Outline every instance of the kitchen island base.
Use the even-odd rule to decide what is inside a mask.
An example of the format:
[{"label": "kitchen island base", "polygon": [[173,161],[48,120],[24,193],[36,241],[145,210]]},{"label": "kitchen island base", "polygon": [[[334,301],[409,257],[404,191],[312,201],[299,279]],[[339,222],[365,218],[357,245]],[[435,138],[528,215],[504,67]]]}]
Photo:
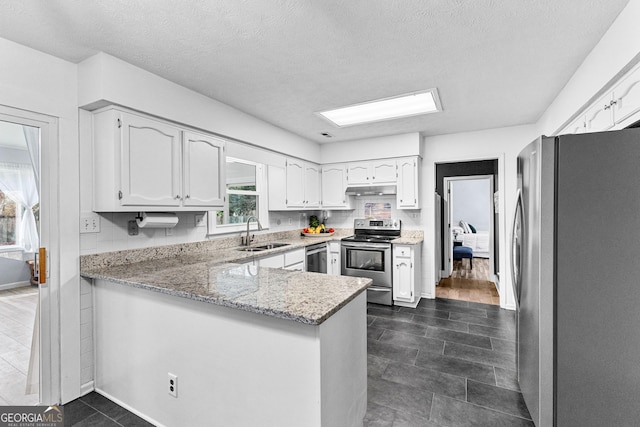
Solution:
[{"label": "kitchen island base", "polygon": [[[266,426],[362,426],[367,400],[366,310],[366,293],[361,293],[325,321],[317,325],[307,324],[183,298],[102,280],[94,280],[95,309],[94,314],[96,367],[95,386],[97,391],[157,425]],[[177,398],[169,394],[168,373],[177,376]]]}]

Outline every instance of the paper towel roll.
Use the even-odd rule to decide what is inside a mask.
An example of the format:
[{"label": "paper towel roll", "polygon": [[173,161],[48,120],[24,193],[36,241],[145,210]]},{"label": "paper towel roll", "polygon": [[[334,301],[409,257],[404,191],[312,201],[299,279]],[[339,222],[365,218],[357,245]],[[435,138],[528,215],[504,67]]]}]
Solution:
[{"label": "paper towel roll", "polygon": [[174,213],[152,213],[148,214],[143,212],[141,217],[136,218],[137,223],[139,228],[172,228],[176,226],[178,222],[178,216]]}]

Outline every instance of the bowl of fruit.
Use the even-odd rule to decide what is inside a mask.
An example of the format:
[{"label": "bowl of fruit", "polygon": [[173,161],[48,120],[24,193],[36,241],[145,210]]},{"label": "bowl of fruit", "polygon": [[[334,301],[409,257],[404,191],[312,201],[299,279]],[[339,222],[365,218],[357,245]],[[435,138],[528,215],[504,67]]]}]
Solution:
[{"label": "bowl of fruit", "polygon": [[320,223],[317,216],[310,216],[309,227],[303,229],[301,234],[307,237],[325,237],[334,234],[335,230],[332,228],[326,228],[324,224]]}]

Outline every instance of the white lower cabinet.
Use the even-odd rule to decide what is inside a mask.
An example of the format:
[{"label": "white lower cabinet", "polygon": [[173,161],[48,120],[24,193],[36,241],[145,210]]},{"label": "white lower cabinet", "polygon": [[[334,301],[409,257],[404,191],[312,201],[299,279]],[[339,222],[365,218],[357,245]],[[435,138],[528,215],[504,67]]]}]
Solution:
[{"label": "white lower cabinet", "polygon": [[284,254],[278,254],[267,257],[258,259],[258,265],[261,267],[284,268]]},{"label": "white lower cabinet", "polygon": [[290,270],[305,271],[305,249],[304,248],[286,252],[284,255],[284,268]]},{"label": "white lower cabinet", "polygon": [[421,287],[419,286],[421,273],[420,267],[421,261],[421,245],[393,245],[393,294],[394,304],[403,306],[414,307],[418,304],[420,297]]},{"label": "white lower cabinet", "polygon": [[302,248],[283,253],[278,254],[258,259],[257,263],[260,267],[281,268],[292,270],[297,270],[304,271],[305,248]]},{"label": "white lower cabinet", "polygon": [[327,246],[328,253],[327,262],[327,274],[332,275],[341,275],[341,246],[340,242],[329,242]]}]

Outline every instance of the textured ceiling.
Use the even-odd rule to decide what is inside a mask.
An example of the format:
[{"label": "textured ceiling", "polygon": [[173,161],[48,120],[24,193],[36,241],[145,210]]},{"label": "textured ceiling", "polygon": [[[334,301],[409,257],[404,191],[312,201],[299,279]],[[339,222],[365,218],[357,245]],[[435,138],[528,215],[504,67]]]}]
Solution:
[{"label": "textured ceiling", "polygon": [[[76,63],[102,51],[319,143],[418,131],[427,136],[536,122],[629,0],[297,0],[228,0],[224,1],[126,0],[92,1],[82,0],[14,0],[0,2],[0,36]],[[441,113],[338,129],[314,114],[321,110],[436,87],[445,112]],[[319,133],[328,132],[335,137],[328,140]]]}]

